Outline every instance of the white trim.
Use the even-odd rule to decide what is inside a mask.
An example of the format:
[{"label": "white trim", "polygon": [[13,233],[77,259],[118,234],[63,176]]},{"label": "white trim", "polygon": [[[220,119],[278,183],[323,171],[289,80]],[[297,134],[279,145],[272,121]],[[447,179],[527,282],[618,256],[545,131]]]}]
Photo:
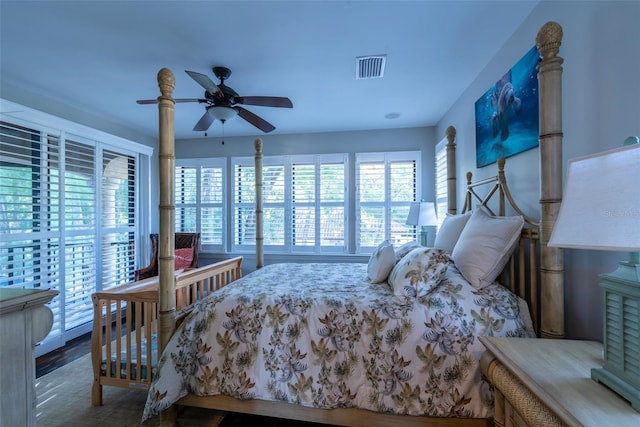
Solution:
[{"label": "white trim", "polygon": [[20,124],[24,126],[39,129],[47,128],[49,133],[58,134],[55,128],[64,129],[67,134],[75,135],[92,140],[102,141],[107,140],[111,141],[105,145],[112,145],[119,150],[126,149],[133,150],[144,155],[152,156],[154,151],[153,147],[142,144],[123,138],[95,129],[43,112],[0,98],[0,120],[4,120],[3,116],[9,118],[16,124]]}]

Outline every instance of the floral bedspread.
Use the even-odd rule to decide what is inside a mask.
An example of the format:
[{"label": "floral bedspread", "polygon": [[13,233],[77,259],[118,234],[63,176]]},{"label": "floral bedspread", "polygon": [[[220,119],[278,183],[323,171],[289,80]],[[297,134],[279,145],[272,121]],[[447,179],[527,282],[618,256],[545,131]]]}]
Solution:
[{"label": "floral bedspread", "polygon": [[277,400],[305,406],[322,408],[355,407],[389,413],[446,417],[486,418],[493,414],[493,393],[480,371],[479,360],[484,348],[476,337],[482,335],[509,336],[533,336],[527,305],[498,283],[478,290],[467,283],[452,264],[444,278],[432,292],[418,299],[397,298],[387,283],[372,284],[367,281],[367,264],[340,263],[288,264],[269,265],[230,284],[200,302],[174,334],[163,353],[145,405],[143,420],[150,418],[187,394],[208,395],[225,394],[241,399]]}]

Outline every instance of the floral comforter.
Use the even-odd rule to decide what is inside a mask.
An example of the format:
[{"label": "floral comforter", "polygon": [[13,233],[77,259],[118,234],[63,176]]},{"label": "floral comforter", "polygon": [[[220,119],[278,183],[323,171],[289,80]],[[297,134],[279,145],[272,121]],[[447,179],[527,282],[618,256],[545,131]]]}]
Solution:
[{"label": "floral comforter", "polygon": [[398,299],[387,283],[369,284],[366,264],[273,264],[251,273],[202,300],[176,331],[163,353],[145,405],[143,420],[150,418],[187,394],[208,395],[226,394],[241,399],[277,400],[317,408],[355,407],[388,413],[448,417],[486,418],[493,414],[493,393],[480,372],[479,360],[484,348],[476,337],[482,335],[509,336],[534,336],[525,303],[497,283],[478,290],[467,283],[453,265],[449,266],[444,278],[432,292],[418,299]]}]

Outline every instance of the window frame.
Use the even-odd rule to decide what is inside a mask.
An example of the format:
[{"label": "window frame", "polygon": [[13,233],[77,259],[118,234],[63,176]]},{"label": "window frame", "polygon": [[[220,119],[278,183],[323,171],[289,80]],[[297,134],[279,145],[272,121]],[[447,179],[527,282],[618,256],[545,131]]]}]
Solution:
[{"label": "window frame", "polygon": [[[355,231],[355,254],[371,254],[378,244],[368,245],[362,245],[362,235],[360,228],[363,206],[382,206],[384,211],[384,235],[382,240],[398,240],[392,244],[396,245],[416,239],[418,231],[415,226],[406,226],[406,237],[397,238],[391,229],[392,219],[392,212],[394,208],[406,211],[405,218],[409,211],[410,203],[418,200],[421,193],[421,178],[422,172],[420,151],[412,150],[408,151],[355,153],[355,172],[356,176],[355,207],[354,215],[356,224]],[[362,202],[362,187],[360,183],[360,166],[364,163],[384,163],[385,196],[382,202]],[[414,187],[412,200],[401,200],[393,201],[390,196],[391,188],[390,182],[391,178],[390,165],[396,162],[414,162]]]},{"label": "window frame", "polygon": [[[264,212],[268,209],[281,209],[284,220],[284,239],[282,244],[268,244],[265,238],[264,249],[265,253],[291,254],[348,254],[348,213],[349,201],[348,197],[349,179],[349,158],[347,153],[333,153],[329,154],[291,155],[263,156],[263,183],[266,169],[276,167],[283,167],[284,191],[284,196],[282,200],[277,202],[270,202],[264,195],[264,186],[263,190],[262,207]],[[314,164],[315,176],[314,190],[315,194],[314,203],[304,203],[308,206],[313,205],[315,216],[314,245],[293,245],[293,212],[297,204],[293,199],[293,168],[297,165]],[[256,202],[238,203],[237,190],[239,192],[237,178],[237,167],[241,166],[250,169],[255,168],[255,162],[253,157],[243,156],[231,157],[231,169],[233,177],[229,185],[232,189],[229,200],[230,217],[230,252],[255,252],[255,244],[239,244],[235,233],[238,228],[237,210],[243,207],[253,209]],[[321,245],[322,219],[320,213],[323,207],[327,206],[334,207],[341,204],[344,210],[343,227],[345,231],[343,245],[337,246]],[[321,191],[321,169],[323,164],[343,164],[343,174],[344,186],[342,202],[323,202],[320,197]]]},{"label": "window frame", "polygon": [[[196,169],[196,192],[195,203],[180,203],[176,200],[178,191],[177,179],[178,174],[176,169],[175,178],[174,204],[176,212],[176,222],[178,219],[177,210],[183,208],[187,209],[191,208],[195,209],[196,222],[196,229],[192,230],[182,229],[175,223],[175,231],[194,232],[199,232],[201,235],[201,246],[200,250],[203,252],[224,252],[228,246],[229,234],[229,229],[224,225],[228,223],[228,197],[229,191],[227,165],[227,159],[224,157],[210,157],[206,158],[175,159],[175,169],[182,167]],[[203,196],[202,187],[202,168],[221,168],[221,195],[220,202],[216,202],[204,203],[202,200]],[[207,243],[206,235],[203,231],[202,227],[203,221],[203,210],[209,208],[217,208],[221,209],[221,239],[220,243]]]}]

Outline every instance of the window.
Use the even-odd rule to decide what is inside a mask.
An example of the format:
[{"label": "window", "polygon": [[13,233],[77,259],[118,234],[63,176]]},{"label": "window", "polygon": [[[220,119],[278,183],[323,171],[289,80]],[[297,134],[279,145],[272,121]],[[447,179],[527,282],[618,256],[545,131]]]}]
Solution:
[{"label": "window", "polygon": [[444,219],[448,211],[448,193],[447,189],[448,185],[447,178],[447,146],[448,140],[445,138],[435,146],[435,162],[436,208],[438,219],[438,230]]},{"label": "window", "polygon": [[203,251],[224,251],[225,235],[226,163],[224,158],[177,160],[175,170],[175,232],[201,232],[201,246]]},{"label": "window", "polygon": [[420,192],[419,184],[420,158],[420,152],[397,152],[393,153],[372,153],[356,154],[356,237],[357,253],[364,253],[369,252],[384,240],[389,239],[395,247],[416,239],[416,231],[414,226],[410,226],[405,224],[411,202],[416,201]]},{"label": "window", "polygon": [[307,248],[318,248],[321,252],[346,251],[346,240],[345,205],[346,197],[345,174],[346,156],[342,155],[322,156],[297,157],[292,161],[291,204],[291,222],[292,244],[293,250],[309,251]]},{"label": "window", "polygon": [[[347,154],[337,154],[335,155],[323,155],[268,157],[263,158],[262,178],[263,210],[263,233],[265,250],[302,253],[345,252],[347,247],[345,234],[347,201],[346,193]],[[233,250],[254,250],[256,230],[255,206],[255,170],[253,158],[236,158],[232,160],[234,166],[233,215],[234,233]]]},{"label": "window", "polygon": [[[138,205],[140,165],[147,164],[151,149],[131,142],[123,143],[118,139],[20,106],[11,110],[20,110],[28,120],[14,118],[0,123],[0,287],[54,289],[60,293],[48,304],[55,316],[52,331],[35,353],[40,354],[62,345],[67,341],[91,330],[93,311],[92,293],[132,281],[136,259],[135,242],[139,232],[136,216],[148,211]],[[69,128],[100,137],[100,141],[82,134],[69,132]],[[41,125],[38,121],[48,122],[49,126]]]},{"label": "window", "polygon": [[[411,202],[416,201],[420,192],[420,151],[383,153],[264,156],[261,176],[264,252],[290,254],[369,254],[382,240],[389,239],[397,246],[416,238],[416,228],[405,224]],[[231,159],[229,173],[225,168],[225,159],[197,159],[176,161],[175,183],[176,231],[202,232],[204,251],[254,252],[256,243],[256,182],[255,159],[251,157],[235,157]],[[355,167],[350,167],[350,155],[355,158]],[[353,176],[357,179],[350,183],[349,176]]]}]

